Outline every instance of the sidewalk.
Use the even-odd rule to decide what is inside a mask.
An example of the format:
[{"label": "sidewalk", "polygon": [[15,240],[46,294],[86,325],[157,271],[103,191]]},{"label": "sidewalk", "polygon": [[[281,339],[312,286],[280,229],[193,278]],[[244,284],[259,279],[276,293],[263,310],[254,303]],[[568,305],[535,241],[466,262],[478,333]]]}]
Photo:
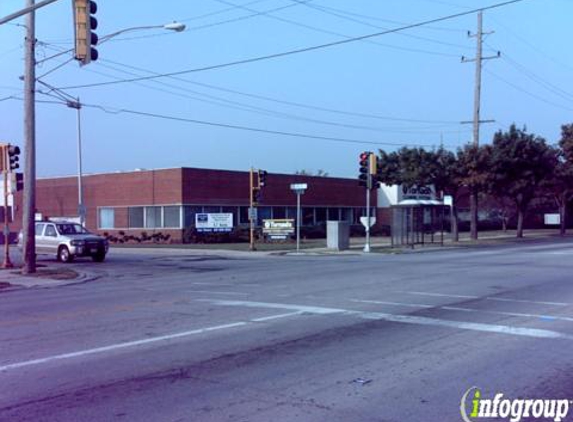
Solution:
[{"label": "sidewalk", "polygon": [[16,267],[12,269],[0,269],[0,292],[10,290],[21,288],[45,288],[88,282],[98,277],[94,274],[77,271],[76,269],[48,268],[40,267],[34,275],[25,276],[21,274],[20,269]]},{"label": "sidewalk", "polygon": [[[301,250],[297,253],[294,244],[285,245],[257,244],[258,250],[253,252],[248,250],[248,243],[236,244],[204,245],[198,244],[156,245],[147,245],[143,247],[136,245],[124,245],[120,247],[112,248],[112,252],[131,254],[146,254],[144,253],[179,255],[217,255],[246,258],[253,257],[299,254],[299,255],[336,254],[363,254],[364,237],[352,237],[350,241],[350,249],[343,251],[338,251],[326,248],[326,239],[318,239],[306,240],[301,243]],[[458,248],[479,247],[530,242],[553,238],[562,239],[554,228],[546,230],[525,230],[523,238],[517,238],[515,230],[505,232],[499,231],[480,232],[478,241],[471,240],[468,232],[460,233],[460,242],[452,242],[449,233],[444,233],[444,246],[439,243],[439,235],[435,236],[437,243],[427,243],[423,245],[417,245],[413,248],[407,247],[392,248],[390,237],[371,237],[371,251],[377,253],[382,252],[386,253],[417,252],[433,250],[442,250],[446,248]]]}]

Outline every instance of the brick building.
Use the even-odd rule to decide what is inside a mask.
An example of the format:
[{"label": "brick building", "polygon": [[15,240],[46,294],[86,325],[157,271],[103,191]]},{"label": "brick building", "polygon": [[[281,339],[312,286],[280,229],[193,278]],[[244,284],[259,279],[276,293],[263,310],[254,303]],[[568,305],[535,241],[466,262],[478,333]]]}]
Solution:
[{"label": "brick building", "polygon": [[[82,178],[84,204],[86,208],[86,227],[94,232],[115,234],[120,231],[137,236],[144,231],[150,234],[157,232],[169,234],[174,241],[181,241],[186,228],[194,225],[195,213],[232,213],[235,226],[248,225],[249,191],[249,172],[188,168],[164,169],[87,175]],[[302,197],[302,226],[318,226],[329,220],[347,221],[353,224],[359,224],[359,217],[365,214],[365,189],[358,186],[357,179],[276,174],[268,174],[258,210],[258,220],[270,218],[296,218],[296,196],[290,189],[291,183],[308,183],[308,190]],[[44,217],[76,217],[78,213],[78,182],[76,176],[37,179],[36,204],[37,212]],[[20,191],[16,196],[16,219],[11,230],[19,230],[21,222],[22,199]],[[376,195],[372,195],[371,207],[376,207]]]}]

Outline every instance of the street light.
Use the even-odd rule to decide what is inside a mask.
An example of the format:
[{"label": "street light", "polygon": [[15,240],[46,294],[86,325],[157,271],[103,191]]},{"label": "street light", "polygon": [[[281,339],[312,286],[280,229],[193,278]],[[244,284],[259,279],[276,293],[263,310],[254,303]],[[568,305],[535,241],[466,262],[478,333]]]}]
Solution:
[{"label": "street light", "polygon": [[[82,165],[82,147],[81,124],[81,103],[79,98],[75,101],[67,101],[66,105],[70,108],[77,110],[77,143],[78,165],[78,213],[81,225],[85,227],[86,212],[86,208],[83,201]],[[107,35],[103,36],[99,43],[100,44],[118,35],[131,31],[151,29],[160,29],[160,28],[177,32],[182,32],[187,26],[181,22],[173,22],[168,24],[147,26],[134,27],[123,29]]]},{"label": "street light", "polygon": [[[34,10],[40,6],[49,3],[45,1],[35,5],[35,0],[26,0],[27,11],[26,20],[24,90],[24,136],[25,162],[24,177],[26,181],[23,194],[23,261],[22,274],[36,273],[35,237],[36,185],[36,137],[35,120],[36,64],[41,63],[35,60],[35,14]],[[99,42],[104,42],[117,35],[130,31],[149,29],[164,29],[179,32],[185,30],[185,24],[173,22],[165,25],[145,26],[127,28],[105,36]],[[79,112],[81,105],[78,98],[72,108],[78,109],[78,156],[79,160],[78,179],[80,220],[83,209],[81,193],[82,188],[81,151],[81,135],[79,119]],[[44,61],[63,54],[73,51],[73,48],[42,60]]]},{"label": "street light", "polygon": [[[175,21],[167,24],[160,25],[140,26],[127,28],[105,35],[98,40],[98,45],[101,45],[103,42],[108,41],[118,35],[128,32],[140,30],[155,29],[164,29],[169,31],[180,32],[184,31],[186,29],[186,25],[179,22]],[[36,62],[36,64],[40,64],[44,62],[60,56],[74,51],[74,48],[70,48],[72,49],[65,50]]]},{"label": "street light", "polygon": [[163,29],[172,31],[177,32],[181,32],[185,30],[186,26],[185,24],[176,21],[166,24],[160,25],[156,25],[142,26],[132,27],[120,30],[110,34],[108,34],[99,39],[99,44],[100,44],[114,37],[127,32],[142,30],[153,29]]}]

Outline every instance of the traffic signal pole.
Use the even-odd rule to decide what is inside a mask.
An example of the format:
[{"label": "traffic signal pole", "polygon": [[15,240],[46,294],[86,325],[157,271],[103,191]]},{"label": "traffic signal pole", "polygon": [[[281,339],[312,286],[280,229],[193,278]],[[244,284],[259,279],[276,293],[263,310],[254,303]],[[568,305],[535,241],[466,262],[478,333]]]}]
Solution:
[{"label": "traffic signal pole", "polygon": [[1,268],[13,268],[13,265],[10,259],[9,250],[9,237],[10,231],[9,226],[8,203],[9,194],[8,193],[8,175],[9,175],[7,163],[8,159],[6,150],[3,146],[0,150],[4,157],[3,157],[5,165],[3,170],[4,188],[4,254],[4,260]]},{"label": "traffic signal pole", "polygon": [[367,225],[365,229],[365,236],[366,236],[364,249],[362,250],[366,253],[370,252],[370,221],[371,216],[370,215],[370,201],[372,181],[372,175],[368,174],[368,185],[366,191],[366,209]]},{"label": "traffic signal pole", "polygon": [[255,229],[254,220],[254,180],[254,171],[252,167],[251,167],[249,175],[250,195],[249,219],[250,227],[250,245],[249,249],[252,251],[256,251],[255,244],[254,233]]}]

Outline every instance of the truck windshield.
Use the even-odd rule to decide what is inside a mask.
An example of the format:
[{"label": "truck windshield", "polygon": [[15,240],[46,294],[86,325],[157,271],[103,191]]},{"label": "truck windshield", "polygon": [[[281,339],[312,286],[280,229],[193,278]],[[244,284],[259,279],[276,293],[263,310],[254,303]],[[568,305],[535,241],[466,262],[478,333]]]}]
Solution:
[{"label": "truck windshield", "polygon": [[89,233],[88,231],[83,228],[80,224],[76,224],[70,223],[68,224],[57,224],[57,228],[59,233],[63,235],[84,234]]}]

